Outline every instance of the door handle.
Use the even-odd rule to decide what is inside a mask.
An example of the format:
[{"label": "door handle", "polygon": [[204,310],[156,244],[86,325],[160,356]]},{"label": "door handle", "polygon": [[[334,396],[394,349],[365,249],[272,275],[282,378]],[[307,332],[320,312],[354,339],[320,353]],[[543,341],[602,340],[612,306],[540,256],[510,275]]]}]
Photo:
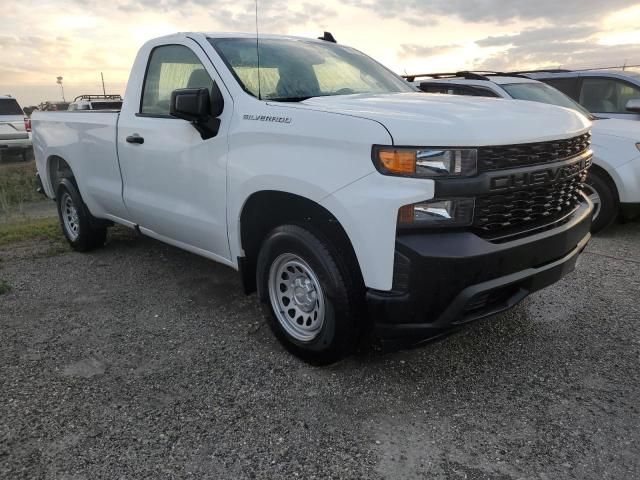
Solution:
[{"label": "door handle", "polygon": [[134,134],[126,137],[126,141],[129,143],[142,144],[144,143],[144,138],[137,134]]}]

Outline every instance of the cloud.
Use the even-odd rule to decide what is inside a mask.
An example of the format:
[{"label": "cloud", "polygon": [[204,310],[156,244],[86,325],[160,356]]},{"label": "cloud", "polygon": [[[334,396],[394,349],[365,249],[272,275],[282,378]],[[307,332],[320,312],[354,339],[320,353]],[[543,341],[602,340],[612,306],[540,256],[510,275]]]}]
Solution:
[{"label": "cloud", "polygon": [[585,39],[598,33],[598,28],[590,25],[586,26],[569,27],[565,26],[556,26],[527,30],[521,33],[512,35],[490,36],[475,42],[478,46],[485,47],[496,47],[512,45],[519,46],[526,46],[537,45],[541,43],[549,43],[556,44],[560,42],[567,42]]},{"label": "cloud", "polygon": [[538,68],[591,68],[623,65],[630,62],[638,62],[633,59],[640,59],[640,45],[633,44],[623,45],[602,45],[595,42],[585,41],[586,42],[545,43],[517,45],[492,55],[485,59],[477,61],[476,68],[496,71]]},{"label": "cloud", "polygon": [[[200,12],[208,16],[216,23],[220,24],[227,31],[253,31],[255,27],[255,0],[220,0],[213,2],[209,0],[122,0],[117,3],[117,9],[127,13],[152,12],[178,14],[185,16],[191,15],[195,12]],[[297,3],[284,0],[258,0],[258,17],[259,27],[267,31],[274,31],[285,30],[293,25],[323,22],[337,14],[334,10],[324,5],[310,2]],[[74,0],[79,2],[85,0]]]},{"label": "cloud", "polygon": [[[271,32],[286,31],[293,25],[297,26],[322,23],[337,15],[336,11],[326,6],[316,5],[306,2],[300,4],[279,0],[271,0],[270,2],[259,2],[258,19],[259,29],[264,32]],[[226,30],[239,31],[255,31],[255,5],[253,1],[247,2],[237,2],[229,1],[220,3],[216,9],[210,13],[212,19],[219,20]]]},{"label": "cloud", "polygon": [[402,44],[398,51],[398,56],[400,59],[427,57],[446,54],[461,48],[463,46],[455,44],[439,45],[434,45]]},{"label": "cloud", "polygon": [[616,10],[631,6],[630,0],[565,0],[561,2],[554,0],[479,0],[473,1],[459,0],[347,0],[350,4],[371,9],[383,16],[399,18],[411,24],[416,24],[416,19],[420,18],[429,21],[435,16],[455,16],[467,22],[500,22],[510,20],[547,20],[553,23],[566,22],[582,22],[600,18]]},{"label": "cloud", "polygon": [[624,64],[627,60],[640,59],[640,45],[635,44],[619,45],[604,45],[597,42],[599,28],[594,25],[570,26],[553,26],[526,30],[518,34],[499,36],[490,36],[475,42],[480,47],[500,48],[499,52],[494,53],[484,60],[477,61],[478,68],[492,70],[507,70],[524,69],[534,67],[565,67],[569,68],[611,66]]}]

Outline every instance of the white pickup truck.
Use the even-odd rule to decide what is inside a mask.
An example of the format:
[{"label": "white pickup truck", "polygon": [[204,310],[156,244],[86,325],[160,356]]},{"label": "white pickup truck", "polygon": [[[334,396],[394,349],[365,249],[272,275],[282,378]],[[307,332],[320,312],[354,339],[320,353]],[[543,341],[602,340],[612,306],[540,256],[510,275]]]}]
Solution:
[{"label": "white pickup truck", "polygon": [[326,41],[287,37],[234,34],[182,33],[148,41],[136,56],[121,112],[37,112],[33,117],[35,155],[44,192],[57,202],[64,234],[75,249],[83,252],[104,244],[108,226],[115,222],[239,270],[246,293],[257,291],[274,333],[289,350],[312,363],[332,362],[348,353],[367,331],[386,338],[420,339],[442,330],[507,309],[532,292],[555,282],[573,269],[589,238],[592,205],[581,191],[591,157],[588,119],[575,111],[537,103],[426,95],[357,50]]}]

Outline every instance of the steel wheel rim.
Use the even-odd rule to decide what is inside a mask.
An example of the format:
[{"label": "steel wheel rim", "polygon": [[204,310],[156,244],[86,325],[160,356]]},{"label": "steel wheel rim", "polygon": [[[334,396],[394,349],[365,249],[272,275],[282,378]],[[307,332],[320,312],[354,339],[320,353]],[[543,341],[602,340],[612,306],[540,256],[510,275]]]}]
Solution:
[{"label": "steel wheel rim", "polygon": [[601,198],[599,194],[595,188],[589,184],[584,184],[584,189],[587,196],[593,204],[594,206],[593,220],[595,221],[598,217],[601,211],[602,203]]},{"label": "steel wheel rim", "polygon": [[271,305],[278,321],[287,333],[295,339],[302,342],[310,342],[316,338],[324,325],[325,315],[325,303],[324,294],[318,278],[309,265],[301,258],[294,254],[286,253],[277,257],[271,265],[268,282]]},{"label": "steel wheel rim", "polygon": [[66,232],[72,241],[74,241],[78,238],[80,230],[78,212],[72,198],[69,193],[64,193],[61,199],[61,213],[64,227]]}]

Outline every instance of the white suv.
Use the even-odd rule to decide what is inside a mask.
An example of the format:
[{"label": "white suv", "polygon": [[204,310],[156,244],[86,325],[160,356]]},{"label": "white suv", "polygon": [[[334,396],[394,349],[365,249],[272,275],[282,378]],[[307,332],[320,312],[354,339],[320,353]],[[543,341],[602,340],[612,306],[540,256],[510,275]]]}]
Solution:
[{"label": "white suv", "polygon": [[23,160],[27,161],[28,155],[32,148],[31,133],[31,125],[30,121],[25,115],[22,109],[15,98],[8,95],[0,96],[0,153],[7,151],[21,153]]},{"label": "white suv", "polygon": [[542,102],[576,110],[593,120],[592,134],[593,162],[585,187],[595,206],[592,231],[596,232],[610,225],[618,216],[621,211],[626,219],[640,215],[640,123],[622,120],[596,117],[560,91],[546,84],[520,75],[488,72],[458,72],[454,73],[407,76],[406,78],[425,92],[432,93],[465,95]]},{"label": "white suv", "polygon": [[626,70],[595,70],[579,71],[561,70],[520,72],[528,77],[544,82],[563,92],[591,112],[599,116],[629,120],[640,120],[640,70],[628,69]]}]

